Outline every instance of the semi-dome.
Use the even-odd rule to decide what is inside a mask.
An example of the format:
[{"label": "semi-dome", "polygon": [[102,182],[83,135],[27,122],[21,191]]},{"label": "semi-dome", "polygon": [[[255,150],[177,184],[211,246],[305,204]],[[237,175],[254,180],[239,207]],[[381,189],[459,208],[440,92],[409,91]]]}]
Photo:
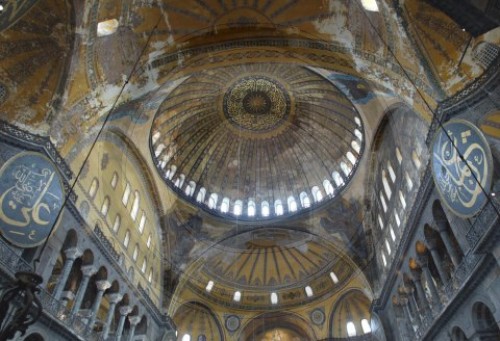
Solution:
[{"label": "semi-dome", "polygon": [[187,200],[209,212],[242,220],[262,220],[296,213],[332,199],[339,194],[348,183],[356,168],[363,148],[363,128],[360,116],[351,102],[333,83],[313,70],[300,65],[256,62],[204,70],[192,74],[169,94],[159,108],[155,117],[151,134],[152,154],[159,172],[166,183]]},{"label": "semi-dome", "polygon": [[188,271],[191,275],[185,286],[208,300],[220,305],[251,310],[272,310],[303,305],[303,303],[331,296],[346,286],[356,274],[356,266],[338,245],[308,232],[277,227],[267,227],[241,233],[209,248],[197,261],[194,267]]}]

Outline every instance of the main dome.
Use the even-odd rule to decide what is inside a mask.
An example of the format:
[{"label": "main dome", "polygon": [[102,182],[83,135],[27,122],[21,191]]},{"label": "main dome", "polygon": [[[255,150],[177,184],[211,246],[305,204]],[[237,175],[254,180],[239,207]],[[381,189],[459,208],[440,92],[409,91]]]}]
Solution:
[{"label": "main dome", "polygon": [[285,215],[292,215],[316,207],[338,195],[345,187],[353,175],[364,147],[362,121],[357,111],[350,101],[330,80],[310,69],[299,65],[255,62],[207,69],[193,73],[172,90],[160,106],[154,119],[151,134],[151,152],[159,173],[169,187],[193,204],[213,214],[240,220],[254,221],[266,220]]}]

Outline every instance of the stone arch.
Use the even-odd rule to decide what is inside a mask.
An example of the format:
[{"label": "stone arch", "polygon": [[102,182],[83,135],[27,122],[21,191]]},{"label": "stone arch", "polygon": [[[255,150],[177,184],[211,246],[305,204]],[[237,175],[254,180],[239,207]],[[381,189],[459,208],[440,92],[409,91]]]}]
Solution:
[{"label": "stone arch", "polygon": [[[127,317],[139,316],[140,314],[139,307],[136,305],[135,304],[132,308],[132,309],[128,315],[129,316]],[[131,325],[129,319],[130,318],[126,318],[125,321],[123,332],[126,334],[130,333],[131,329]]]},{"label": "stone arch", "polygon": [[481,340],[496,340],[500,339],[500,329],[491,309],[488,305],[482,302],[476,302],[472,307],[472,322],[477,334]]},{"label": "stone arch", "polygon": [[32,333],[24,338],[24,341],[45,341],[45,340],[41,334],[37,333]]},{"label": "stone arch", "polygon": [[453,327],[450,333],[451,341],[467,341],[467,338],[464,332],[460,327],[456,326],[454,327]]},{"label": "stone arch", "polygon": [[71,229],[66,233],[66,236],[62,246],[62,250],[65,250],[72,247],[76,247],[78,244],[78,235],[76,231],[77,230]]},{"label": "stone arch", "polygon": [[86,249],[83,253],[82,257],[82,265],[90,265],[94,264],[94,256],[93,252],[90,249]]}]

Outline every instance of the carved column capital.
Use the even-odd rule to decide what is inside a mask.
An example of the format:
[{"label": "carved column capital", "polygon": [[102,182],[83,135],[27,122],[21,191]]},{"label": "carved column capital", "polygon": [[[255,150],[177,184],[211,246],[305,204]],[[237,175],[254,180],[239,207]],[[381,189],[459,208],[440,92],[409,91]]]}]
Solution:
[{"label": "carved column capital", "polygon": [[66,257],[66,259],[70,260],[74,260],[82,255],[82,253],[79,249],[75,247],[72,247],[65,250],[64,249],[64,253]]},{"label": "carved column capital", "polygon": [[129,314],[132,310],[133,309],[129,306],[121,306],[119,309],[119,311],[120,315],[125,316]]},{"label": "carved column capital", "polygon": [[97,287],[98,291],[104,291],[111,287],[111,283],[109,281],[105,280],[100,280],[95,282]]},{"label": "carved column capital", "polygon": [[415,281],[419,281],[421,280],[422,268],[420,266],[410,269],[410,274],[414,282]]},{"label": "carved column capital", "polygon": [[132,326],[136,326],[141,320],[140,316],[135,315],[133,316],[129,316],[128,319],[130,323]]},{"label": "carved column capital", "polygon": [[97,271],[96,267],[92,265],[85,265],[87,266],[82,266],[81,269],[82,273],[84,277],[90,277],[96,273]]},{"label": "carved column capital", "polygon": [[115,304],[119,302],[123,297],[123,295],[119,293],[111,293],[106,295],[106,298],[107,296],[109,302],[113,304]]}]

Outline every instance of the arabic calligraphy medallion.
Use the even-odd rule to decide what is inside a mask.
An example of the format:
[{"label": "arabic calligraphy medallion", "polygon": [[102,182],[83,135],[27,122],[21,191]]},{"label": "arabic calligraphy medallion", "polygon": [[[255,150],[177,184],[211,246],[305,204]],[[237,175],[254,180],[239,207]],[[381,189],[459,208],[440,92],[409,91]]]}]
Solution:
[{"label": "arabic calligraphy medallion", "polygon": [[456,119],[445,123],[443,127],[445,131],[441,130],[435,135],[432,147],[432,172],[436,186],[445,205],[455,214],[464,218],[471,217],[478,213],[487,201],[486,196],[482,188],[489,192],[492,182],[493,168],[491,151],[488,143],[481,131],[473,124],[464,120]]},{"label": "arabic calligraphy medallion", "polygon": [[0,232],[2,236],[16,246],[28,248],[36,246],[44,242],[48,236],[55,221],[58,211],[62,207],[64,191],[61,179],[57,170],[51,161],[38,153],[25,152],[15,156],[2,166],[0,170]]}]

